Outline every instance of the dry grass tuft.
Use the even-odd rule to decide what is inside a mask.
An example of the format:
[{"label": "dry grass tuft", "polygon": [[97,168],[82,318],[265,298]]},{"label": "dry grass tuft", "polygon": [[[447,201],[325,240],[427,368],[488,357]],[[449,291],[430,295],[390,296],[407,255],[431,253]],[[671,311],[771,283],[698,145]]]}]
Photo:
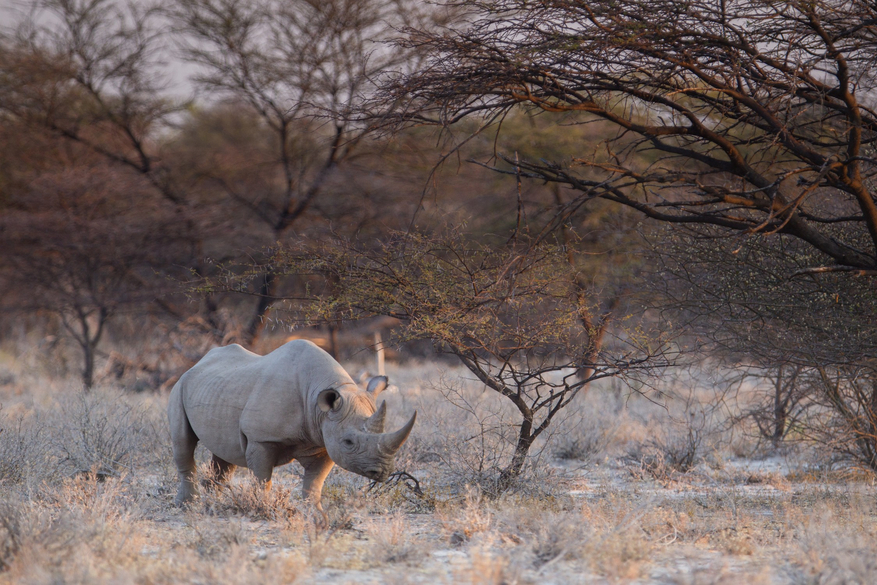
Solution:
[{"label": "dry grass tuft", "polygon": [[455,571],[452,582],[471,585],[515,585],[521,581],[516,571],[511,568],[509,560],[506,555],[492,551],[487,547],[476,547],[470,553],[469,564]]},{"label": "dry grass tuft", "polygon": [[794,572],[797,578],[822,585],[838,585],[850,583],[877,583],[877,526],[874,522],[874,506],[869,497],[867,502],[859,498],[845,499],[825,502],[819,513],[803,517],[798,528],[799,535],[795,543],[797,552]]},{"label": "dry grass tuft", "polygon": [[477,535],[485,534],[491,527],[493,522],[493,515],[491,511],[485,504],[485,500],[480,490],[470,489],[462,499],[462,505],[458,507],[452,503],[443,506],[436,514],[436,518],[441,522],[450,544],[455,546],[459,546],[470,541]]},{"label": "dry grass tuft", "polygon": [[127,486],[120,481],[102,482],[93,477],[71,479],[59,485],[47,486],[30,501],[6,502],[0,506],[0,523],[2,530],[3,565],[12,581],[51,582],[101,582],[112,568],[107,561],[116,566],[125,565],[130,558],[129,544],[136,533],[132,516],[136,514],[137,506],[127,492]]},{"label": "dry grass tuft", "polygon": [[[734,570],[725,563],[718,566],[709,566],[705,567],[693,566],[691,570],[672,575],[667,581],[668,585],[738,585],[742,584],[751,585],[771,585],[773,581],[768,567],[757,572],[743,574],[738,570]],[[697,561],[692,560],[692,564]]]},{"label": "dry grass tuft", "polygon": [[406,515],[396,512],[384,518],[371,517],[362,525],[370,540],[374,543],[371,549],[371,558],[380,563],[385,562],[394,563],[413,560],[419,555],[423,553],[423,545],[420,538],[414,533]]},{"label": "dry grass tuft", "polygon": [[229,557],[239,549],[245,549],[252,544],[252,537],[241,520],[224,521],[196,516],[190,514],[189,524],[194,534],[194,538],[191,544],[200,557],[204,559],[217,559]]},{"label": "dry grass tuft", "polygon": [[556,563],[565,559],[579,558],[587,541],[591,535],[588,527],[573,514],[550,512],[545,512],[535,507],[514,508],[501,524],[509,526],[502,533],[515,535],[527,547],[534,568],[541,568],[546,565]]},{"label": "dry grass tuft", "polygon": [[650,536],[643,528],[654,520],[648,516],[653,508],[647,503],[635,503],[628,498],[618,498],[611,495],[604,500],[592,503],[586,503],[582,506],[580,521],[586,526],[582,545],[579,553],[586,565],[597,573],[613,579],[633,579],[640,576],[654,546],[656,533]]},{"label": "dry grass tuft", "polygon": [[[227,485],[209,484],[203,489],[200,501],[206,514],[220,516],[243,516],[252,520],[283,521],[300,513],[292,501],[292,490],[276,482],[268,490],[250,474],[242,481],[230,481]],[[205,468],[204,474],[209,475]]]}]

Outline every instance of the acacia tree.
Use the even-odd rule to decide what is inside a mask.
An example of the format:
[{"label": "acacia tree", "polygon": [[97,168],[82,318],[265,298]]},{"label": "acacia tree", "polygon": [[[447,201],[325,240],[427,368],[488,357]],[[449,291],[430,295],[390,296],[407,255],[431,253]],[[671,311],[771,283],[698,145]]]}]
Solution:
[{"label": "acacia tree", "polygon": [[661,293],[664,307],[671,307],[684,328],[694,332],[709,351],[770,382],[770,391],[748,411],[762,434],[776,445],[789,434],[816,440],[842,455],[877,470],[877,369],[877,330],[872,278],[852,278],[842,273],[788,277],[790,271],[805,270],[819,261],[818,252],[792,237],[755,235],[742,240],[717,237],[716,230],[675,230],[656,241],[653,257],[656,269],[654,280]]},{"label": "acacia tree", "polygon": [[[679,247],[702,242],[658,278],[677,277],[698,322],[727,353],[773,368],[783,363],[808,368],[809,375],[796,378],[831,416],[832,425],[815,422],[817,428],[842,430],[866,463],[874,467],[875,369],[872,278],[877,275],[877,207],[873,179],[877,164],[874,154],[877,120],[873,106],[877,11],[871,2],[829,0],[694,0],[689,2],[621,0],[526,2],[522,0],[459,1],[470,10],[470,23],[441,34],[412,29],[401,44],[421,47],[429,56],[424,67],[410,75],[399,75],[385,85],[386,96],[408,100],[404,114],[378,117],[382,124],[432,123],[448,127],[470,116],[497,123],[516,107],[526,107],[562,121],[615,129],[609,137],[549,159],[535,158],[514,163],[508,154],[493,169],[508,174],[520,168],[524,176],[564,187],[570,194],[567,205],[572,215],[588,208],[596,199],[613,202],[670,225],[674,238],[689,228]],[[660,240],[657,252],[675,254],[680,249]]]},{"label": "acacia tree", "polygon": [[[308,1],[304,0],[239,1],[229,0],[143,3],[108,0],[33,0],[31,13],[12,34],[0,34],[0,123],[8,133],[28,133],[60,150],[83,148],[142,178],[187,221],[182,227],[193,246],[184,266],[195,280],[210,275],[206,256],[227,260],[265,244],[290,237],[293,224],[300,230],[323,220],[311,211],[338,164],[349,159],[362,138],[362,129],[348,122],[347,110],[368,90],[371,77],[382,67],[402,67],[412,52],[387,51],[372,41],[386,35],[391,27],[423,23],[429,13],[416,3],[375,0]],[[241,112],[263,148],[249,152],[246,161],[236,160],[232,169],[215,164],[214,152],[181,152],[185,147],[206,148],[185,135],[199,124],[199,108],[179,98],[181,88],[172,86],[169,66],[175,45],[194,66],[193,79],[207,108],[218,113],[224,105]],[[236,340],[251,344],[259,333],[278,283],[271,270],[264,273],[254,291],[258,297],[239,332],[233,301],[209,294],[202,296],[197,324],[216,341]],[[176,322],[188,321],[189,307],[162,303]],[[132,197],[129,204],[140,208],[141,201]]]},{"label": "acacia tree", "polygon": [[[167,93],[168,80],[163,74],[164,37],[157,10],[134,3],[114,2],[107,0],[41,0],[33,3],[28,17],[11,33],[0,38],[0,123],[17,144],[45,144],[42,156],[32,156],[24,166],[18,153],[13,153],[11,175],[27,176],[54,167],[51,172],[63,173],[80,164],[100,164],[100,159],[145,181],[155,195],[172,207],[182,222],[175,227],[189,243],[189,258],[183,261],[194,273],[203,273],[202,248],[207,232],[184,188],[170,176],[174,161],[162,157],[156,135],[169,129],[186,104]],[[127,205],[145,215],[152,212],[155,200],[139,186],[135,193],[127,194],[110,186],[92,186],[113,193],[120,199],[128,198]],[[222,338],[215,299],[207,297],[199,308],[205,333]],[[178,323],[188,317],[188,309],[175,304],[168,298],[151,299]],[[123,174],[106,173],[98,176],[115,176],[124,184],[133,180]],[[28,197],[26,185],[18,189],[23,197]],[[97,156],[84,163],[79,162],[89,154]]]},{"label": "acacia tree", "polygon": [[[634,328],[607,333],[606,326],[595,326],[592,317],[600,300],[586,297],[576,283],[581,273],[569,260],[563,247],[517,233],[501,247],[474,243],[455,233],[440,236],[400,233],[372,248],[341,240],[328,247],[306,246],[277,250],[270,263],[285,272],[318,277],[307,304],[297,307],[308,320],[356,319],[376,315],[389,315],[404,322],[399,340],[427,339],[440,351],[454,355],[489,389],[514,405],[518,415],[512,456],[497,473],[492,486],[481,486],[496,494],[509,489],[522,472],[532,445],[577,394],[595,380],[610,377],[632,377],[669,364],[670,354],[665,339],[655,332]],[[334,284],[324,291],[319,286],[328,280]]]},{"label": "acacia tree", "polygon": [[873,275],[877,269],[877,206],[869,182],[876,166],[870,150],[877,128],[877,116],[869,106],[877,32],[877,12],[871,3],[834,1],[696,0],[689,2],[620,0],[527,2],[520,0],[462,1],[472,14],[471,24],[439,34],[413,29],[401,45],[422,47],[430,55],[422,69],[399,76],[385,86],[386,97],[409,100],[403,115],[384,117],[385,121],[451,124],[473,115],[497,119],[521,103],[550,114],[582,114],[578,121],[600,120],[618,129],[616,135],[598,146],[568,153],[562,160],[519,162],[526,176],[566,186],[579,194],[568,205],[596,198],[613,201],[665,222],[714,225],[738,233],[790,234],[822,254],[815,265],[802,268],[804,272],[848,271]]},{"label": "acacia tree", "polygon": [[[80,164],[63,169],[47,171],[31,178],[27,190],[9,193],[9,207],[0,217],[0,245],[5,249],[0,264],[0,285],[4,292],[0,306],[8,312],[41,312],[55,315],[82,351],[81,381],[86,388],[91,388],[95,380],[95,364],[99,346],[109,320],[120,313],[135,311],[140,312],[156,298],[168,293],[167,270],[180,260],[180,250],[188,251],[191,243],[186,240],[185,222],[166,201],[150,198],[151,189],[141,179],[113,166]],[[141,198],[140,206],[133,208],[121,194]]]},{"label": "acacia tree", "polygon": [[[381,45],[400,26],[425,25],[430,14],[417,3],[400,0],[262,0],[187,0],[169,5],[168,12],[177,29],[185,59],[200,66],[195,83],[212,94],[230,98],[250,109],[258,118],[273,141],[270,161],[254,161],[253,171],[277,176],[256,186],[224,175],[220,169],[202,167],[197,174],[223,191],[266,229],[265,244],[284,240],[324,190],[326,183],[340,164],[352,157],[369,128],[353,122],[352,112],[373,87],[374,78],[382,71],[402,68],[413,60],[416,50],[392,51]],[[244,342],[251,343],[262,329],[279,285],[279,274],[267,267],[255,281],[256,308],[244,331]]]},{"label": "acacia tree", "polygon": [[163,40],[155,9],[141,9],[137,3],[126,4],[103,0],[46,0],[33,3],[34,14],[41,15],[42,25],[30,20],[23,21],[13,35],[0,40],[0,107],[4,114],[34,130],[41,129],[86,147],[112,161],[141,174],[166,198],[174,204],[184,204],[184,197],[167,178],[166,161],[159,161],[152,134],[185,106],[180,101],[170,99],[166,92],[167,79],[162,75]]}]

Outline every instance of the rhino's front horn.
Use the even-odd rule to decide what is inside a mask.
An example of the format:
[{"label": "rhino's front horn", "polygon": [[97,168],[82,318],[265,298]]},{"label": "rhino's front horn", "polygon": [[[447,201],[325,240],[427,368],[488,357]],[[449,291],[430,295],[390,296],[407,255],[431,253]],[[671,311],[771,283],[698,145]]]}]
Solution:
[{"label": "rhino's front horn", "polygon": [[404,443],[407,439],[414,425],[416,418],[416,411],[407,424],[397,431],[393,433],[384,434],[381,438],[381,444],[385,452],[394,454]]},{"label": "rhino's front horn", "polygon": [[380,406],[374,414],[366,420],[363,428],[366,432],[377,433],[384,433],[386,414],[386,401],[382,401]]}]

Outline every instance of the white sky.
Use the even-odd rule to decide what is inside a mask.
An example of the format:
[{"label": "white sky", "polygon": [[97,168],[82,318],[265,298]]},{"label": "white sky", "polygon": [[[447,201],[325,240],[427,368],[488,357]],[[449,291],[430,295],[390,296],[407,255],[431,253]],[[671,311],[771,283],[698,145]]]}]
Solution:
[{"label": "white sky", "polygon": [[[174,57],[171,50],[167,55],[162,56],[166,63],[161,72],[167,77],[169,93],[177,98],[182,99],[193,97],[194,88],[188,78],[195,73],[196,67]],[[0,0],[0,34],[8,34],[14,31],[18,23],[24,21],[31,13],[34,6],[39,0]]]},{"label": "white sky", "polygon": [[5,32],[11,26],[28,12],[32,3],[20,0],[0,0],[0,25]]}]

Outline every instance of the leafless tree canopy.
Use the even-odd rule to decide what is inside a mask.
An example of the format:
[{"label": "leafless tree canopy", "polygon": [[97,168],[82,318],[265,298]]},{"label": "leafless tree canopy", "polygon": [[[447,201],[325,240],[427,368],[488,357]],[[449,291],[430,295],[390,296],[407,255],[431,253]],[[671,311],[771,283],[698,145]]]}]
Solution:
[{"label": "leafless tree canopy", "polygon": [[[394,26],[424,22],[411,3],[394,1],[342,0],[335,2],[245,2],[237,0],[188,0],[169,6],[169,15],[180,31],[178,42],[186,59],[200,66],[195,82],[213,95],[230,96],[248,105],[262,119],[275,138],[286,185],[282,196],[269,214],[259,208],[260,201],[249,194],[230,193],[253,210],[279,236],[312,204],[332,168],[350,156],[366,129],[350,122],[352,109],[371,91],[374,78],[383,70],[401,68],[412,60],[412,51],[388,51],[384,44]],[[294,149],[301,133],[322,134],[321,126],[329,126],[329,149]]]},{"label": "leafless tree canopy", "polygon": [[[197,0],[148,4],[108,0],[39,0],[30,5],[31,12],[17,27],[0,33],[0,122],[3,126],[4,169],[0,180],[8,186],[3,203],[33,210],[32,201],[26,201],[28,185],[44,172],[82,173],[81,165],[105,164],[118,167],[120,180],[99,186],[146,218],[152,216],[155,194],[166,201],[183,221],[179,227],[191,243],[190,256],[180,262],[193,278],[208,277],[211,269],[207,256],[222,260],[257,255],[260,247],[290,237],[290,229],[309,230],[363,204],[352,196],[338,206],[341,168],[361,149],[366,127],[351,121],[350,110],[371,90],[373,78],[387,68],[404,70],[413,64],[414,52],[390,50],[381,43],[399,26],[426,26],[434,11],[415,2],[382,0],[274,1]],[[206,295],[200,305],[202,329],[219,342],[235,339],[250,344],[257,340],[275,295],[284,286],[269,269],[254,286],[257,297],[249,317],[229,317],[239,303]],[[192,80],[197,100],[185,101],[181,87],[171,88],[171,61],[182,59],[195,66]],[[152,190],[125,193],[125,184],[144,180]],[[184,320],[189,309],[165,303],[173,319]],[[359,217],[343,221],[356,229]],[[19,246],[17,254],[37,249]]]},{"label": "leafless tree canopy", "polygon": [[[252,109],[274,142],[274,155],[283,173],[279,188],[263,190],[241,189],[220,172],[205,168],[204,176],[261,222],[273,241],[280,241],[325,192],[325,185],[339,166],[353,156],[369,128],[354,122],[352,112],[373,89],[374,79],[383,71],[403,68],[414,61],[416,50],[389,51],[384,43],[398,26],[427,26],[431,12],[404,0],[376,0],[298,1],[188,0],[168,5],[167,13],[178,30],[177,41],[185,58],[201,67],[194,79],[200,88],[215,96],[230,97]],[[257,282],[259,301],[242,337],[245,342],[252,342],[261,331],[280,284],[276,274],[266,269]]]},{"label": "leafless tree canopy", "polygon": [[409,99],[407,112],[391,120],[451,124],[473,114],[498,120],[519,103],[553,114],[578,115],[574,121],[602,119],[617,130],[613,138],[568,154],[560,160],[521,162],[527,176],[565,185],[579,192],[578,199],[604,198],[631,207],[659,220],[714,225],[744,233],[785,233],[800,239],[825,255],[803,271],[874,271],[876,267],[877,213],[871,182],[876,167],[873,153],[877,116],[872,108],[874,83],[873,68],[877,33],[877,12],[871,4],[859,1],[773,2],[758,0],[696,0],[691,2],[619,0],[530,2],[503,0],[461,3],[471,9],[471,25],[439,34],[413,30],[404,44],[429,50],[430,60],[420,71],[399,77],[385,88],[388,96]]}]

